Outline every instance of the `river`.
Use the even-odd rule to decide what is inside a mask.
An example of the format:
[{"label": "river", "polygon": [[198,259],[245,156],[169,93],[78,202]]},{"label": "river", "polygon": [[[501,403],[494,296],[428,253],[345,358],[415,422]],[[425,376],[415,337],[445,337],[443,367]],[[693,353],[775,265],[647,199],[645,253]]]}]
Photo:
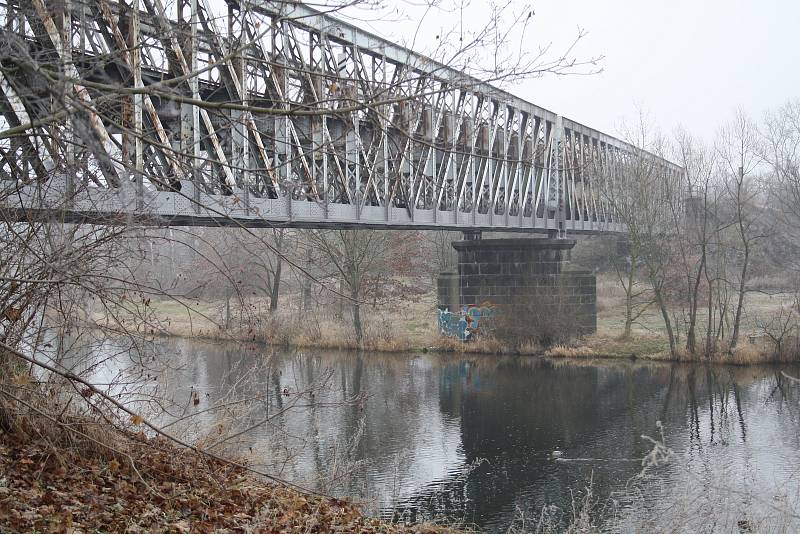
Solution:
[{"label": "river", "polygon": [[[544,515],[564,524],[591,484],[595,513],[613,521],[617,530],[668,529],[725,532],[759,525],[771,531],[799,531],[800,477],[800,385],[783,375],[800,376],[800,369],[789,367],[736,367],[625,361],[548,360],[543,358],[418,354],[361,354],[312,350],[275,350],[255,345],[217,344],[175,339],[157,341],[153,348],[170,364],[153,374],[145,363],[107,342],[99,350],[105,360],[94,372],[99,383],[126,381],[125,392],[147,383],[146,389],[138,392],[140,407],[174,431],[228,454],[243,454],[255,467],[318,490],[360,501],[368,513],[408,520],[430,519],[467,522],[493,533]],[[651,438],[672,451],[668,458],[643,470],[643,459],[655,448]],[[165,410],[145,401],[155,391],[176,401]],[[220,444],[218,436],[237,436]]]}]

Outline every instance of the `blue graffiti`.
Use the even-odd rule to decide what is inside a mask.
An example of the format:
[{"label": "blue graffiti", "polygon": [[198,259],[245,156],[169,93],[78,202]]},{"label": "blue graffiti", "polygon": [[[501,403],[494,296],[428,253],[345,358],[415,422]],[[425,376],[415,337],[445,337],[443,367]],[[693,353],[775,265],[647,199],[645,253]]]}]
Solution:
[{"label": "blue graffiti", "polygon": [[448,310],[438,310],[438,326],[441,334],[449,337],[453,337],[465,342],[471,340],[477,335],[482,324],[484,325],[484,331],[486,331],[486,320],[495,316],[495,310],[490,303],[485,303],[479,306],[471,305],[464,306],[457,314]]}]

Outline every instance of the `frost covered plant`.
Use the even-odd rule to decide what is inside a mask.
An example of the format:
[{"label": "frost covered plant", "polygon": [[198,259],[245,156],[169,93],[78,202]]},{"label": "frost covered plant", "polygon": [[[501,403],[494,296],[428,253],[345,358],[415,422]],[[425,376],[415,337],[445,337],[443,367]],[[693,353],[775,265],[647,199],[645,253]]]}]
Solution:
[{"label": "frost covered plant", "polygon": [[674,453],[670,448],[666,446],[663,425],[660,420],[655,423],[661,438],[658,440],[646,435],[640,436],[645,440],[651,443],[653,447],[647,455],[642,459],[642,469],[637,476],[640,478],[644,477],[649,469],[667,464],[671,459]]}]

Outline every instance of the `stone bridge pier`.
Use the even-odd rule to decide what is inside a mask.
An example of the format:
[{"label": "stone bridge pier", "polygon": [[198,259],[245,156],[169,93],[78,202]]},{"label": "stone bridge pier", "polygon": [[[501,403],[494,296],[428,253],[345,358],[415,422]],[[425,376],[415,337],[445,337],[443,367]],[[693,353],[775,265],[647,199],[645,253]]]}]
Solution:
[{"label": "stone bridge pier", "polygon": [[439,279],[439,308],[453,310],[457,302],[459,307],[489,305],[495,308],[495,318],[489,326],[499,338],[514,341],[538,340],[545,342],[553,342],[596,331],[596,283],[594,274],[588,271],[574,269],[569,266],[571,250],[577,242],[572,239],[544,238],[482,239],[475,235],[466,235],[464,240],[452,243],[458,254],[458,273],[442,273]]}]

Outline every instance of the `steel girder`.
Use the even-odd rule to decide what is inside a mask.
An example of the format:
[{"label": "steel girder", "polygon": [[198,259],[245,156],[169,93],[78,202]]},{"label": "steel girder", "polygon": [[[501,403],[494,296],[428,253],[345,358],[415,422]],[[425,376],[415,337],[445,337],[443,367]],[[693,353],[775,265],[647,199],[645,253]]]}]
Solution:
[{"label": "steel girder", "polygon": [[[18,132],[0,141],[0,175],[16,192],[3,198],[4,208],[20,217],[57,213],[60,218],[117,220],[156,216],[176,224],[273,226],[484,229],[501,231],[618,232],[625,230],[615,217],[610,192],[616,169],[637,150],[626,143],[558,115],[300,3],[230,1],[226,14],[214,14],[207,0],[181,0],[168,7],[160,0],[60,0],[55,8],[42,0],[8,0],[0,3],[3,39],[24,52],[0,57],[0,104],[6,132]],[[667,160],[648,155],[666,181],[683,171]]]}]

